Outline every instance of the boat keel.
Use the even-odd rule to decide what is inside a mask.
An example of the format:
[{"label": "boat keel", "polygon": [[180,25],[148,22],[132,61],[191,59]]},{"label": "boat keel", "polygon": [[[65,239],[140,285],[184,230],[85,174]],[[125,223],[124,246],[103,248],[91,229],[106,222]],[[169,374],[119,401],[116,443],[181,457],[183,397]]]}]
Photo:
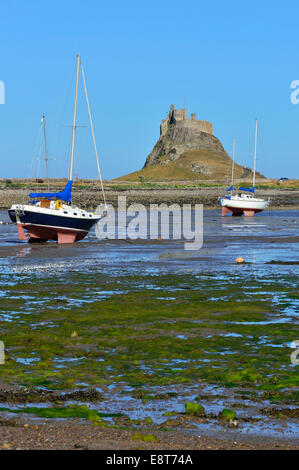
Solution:
[{"label": "boat keel", "polygon": [[22,241],[26,241],[27,239],[27,238],[24,231],[23,226],[22,227],[21,223],[17,223],[18,235],[20,240]]},{"label": "boat keel", "polygon": [[74,233],[72,233],[58,232],[57,235],[58,244],[67,243],[74,243],[76,240],[76,234]]},{"label": "boat keel", "polygon": [[[18,223],[17,226],[18,231],[19,239],[23,241],[28,241],[28,243],[41,243],[46,242],[49,240],[57,241],[58,244],[73,243],[83,239],[87,235],[88,231],[76,231],[66,230],[54,228],[35,226],[31,224],[25,225]],[[25,233],[24,228],[28,231],[28,238]]]},{"label": "boat keel", "polygon": [[252,217],[256,214],[255,213],[261,212],[261,210],[247,209],[242,209],[232,208],[222,207],[222,214],[220,215],[224,216],[228,213],[232,213],[230,214],[234,217],[239,217],[243,215],[247,217]]},{"label": "boat keel", "polygon": [[247,217],[253,217],[255,213],[255,211],[253,210],[244,210],[244,215]]}]

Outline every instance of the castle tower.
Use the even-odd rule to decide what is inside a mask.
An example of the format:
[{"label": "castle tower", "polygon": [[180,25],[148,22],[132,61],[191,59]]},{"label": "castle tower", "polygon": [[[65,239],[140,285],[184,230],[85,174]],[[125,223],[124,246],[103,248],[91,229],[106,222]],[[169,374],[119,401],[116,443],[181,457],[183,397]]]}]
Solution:
[{"label": "castle tower", "polygon": [[176,109],[172,103],[167,119],[162,119],[160,130],[160,137],[164,136],[170,126],[174,124],[179,127],[184,128],[191,128],[200,132],[205,132],[205,133],[213,135],[213,124],[204,120],[197,120],[195,112],[190,114],[190,119],[188,119],[188,114],[187,109]]}]

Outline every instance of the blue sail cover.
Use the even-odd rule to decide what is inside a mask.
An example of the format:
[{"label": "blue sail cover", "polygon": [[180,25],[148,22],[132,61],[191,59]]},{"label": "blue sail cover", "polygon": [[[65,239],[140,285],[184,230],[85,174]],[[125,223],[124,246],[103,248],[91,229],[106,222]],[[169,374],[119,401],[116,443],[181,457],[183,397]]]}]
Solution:
[{"label": "blue sail cover", "polygon": [[227,193],[228,192],[233,190],[233,185],[231,185],[231,187],[227,189]]},{"label": "blue sail cover", "polygon": [[73,180],[69,180],[66,185],[63,191],[62,191],[55,193],[31,193],[30,192],[29,197],[34,198],[39,197],[48,198],[55,197],[67,202],[71,202],[71,193]]},{"label": "blue sail cover", "polygon": [[254,187],[252,188],[245,188],[239,187],[239,190],[246,191],[253,193],[255,192],[255,188]]}]

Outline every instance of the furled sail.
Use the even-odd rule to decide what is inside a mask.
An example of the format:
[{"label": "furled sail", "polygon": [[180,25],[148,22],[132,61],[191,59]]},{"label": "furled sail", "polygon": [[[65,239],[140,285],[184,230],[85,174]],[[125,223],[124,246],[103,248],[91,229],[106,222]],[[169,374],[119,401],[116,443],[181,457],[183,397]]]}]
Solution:
[{"label": "furled sail", "polygon": [[239,190],[243,191],[247,191],[253,193],[255,192],[255,188],[254,187],[252,188],[247,188],[239,187]]},{"label": "furled sail", "polygon": [[72,185],[73,181],[69,180],[66,185],[64,189],[62,191],[54,193],[31,193],[30,192],[29,197],[34,198],[40,197],[45,198],[50,198],[55,197],[62,200],[66,202],[71,202],[71,197]]}]

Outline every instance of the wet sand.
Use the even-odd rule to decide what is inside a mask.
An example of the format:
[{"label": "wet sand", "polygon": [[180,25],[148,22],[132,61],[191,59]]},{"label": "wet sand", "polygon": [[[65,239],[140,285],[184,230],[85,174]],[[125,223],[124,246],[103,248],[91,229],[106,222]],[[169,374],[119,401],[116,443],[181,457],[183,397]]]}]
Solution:
[{"label": "wet sand", "polygon": [[[236,432],[227,436],[225,431],[213,436],[206,436],[202,433],[182,431],[155,431],[154,433],[157,438],[156,442],[146,442],[132,438],[136,435],[136,431],[128,430],[100,428],[89,424],[76,421],[65,421],[61,422],[45,421],[28,422],[21,419],[12,421],[0,419],[0,450],[104,450],[212,450],[299,450],[299,444],[298,439],[289,439],[253,436],[242,436]],[[149,434],[145,429],[144,434]]]}]

